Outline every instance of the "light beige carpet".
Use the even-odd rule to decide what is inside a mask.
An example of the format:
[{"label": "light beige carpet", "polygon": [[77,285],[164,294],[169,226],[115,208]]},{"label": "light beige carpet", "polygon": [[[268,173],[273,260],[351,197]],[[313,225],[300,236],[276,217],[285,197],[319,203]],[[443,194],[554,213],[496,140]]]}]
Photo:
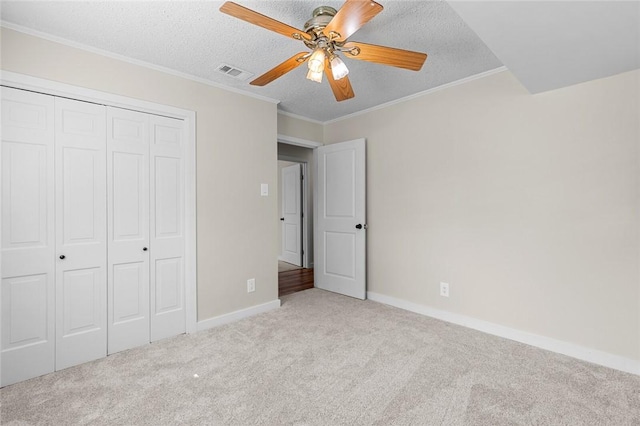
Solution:
[{"label": "light beige carpet", "polygon": [[314,289],[284,297],[282,308],[205,332],[173,338],[1,389],[1,424],[46,424],[55,425],[88,424],[165,425],[172,424],[245,425],[599,425],[640,425],[640,378],[372,302],[357,300]]},{"label": "light beige carpet", "polygon": [[303,269],[302,267],[282,261],[278,261],[278,272],[283,272],[301,269]]}]

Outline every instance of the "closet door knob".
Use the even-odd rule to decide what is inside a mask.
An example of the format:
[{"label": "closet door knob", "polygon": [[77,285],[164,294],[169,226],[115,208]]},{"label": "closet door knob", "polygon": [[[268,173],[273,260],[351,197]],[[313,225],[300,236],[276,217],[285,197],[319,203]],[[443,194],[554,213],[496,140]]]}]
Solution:
[{"label": "closet door knob", "polygon": [[58,257],[62,260],[63,260],[67,257],[65,255],[61,255]]},{"label": "closet door knob", "polygon": [[143,251],[147,251],[149,249],[147,247],[143,247]]}]

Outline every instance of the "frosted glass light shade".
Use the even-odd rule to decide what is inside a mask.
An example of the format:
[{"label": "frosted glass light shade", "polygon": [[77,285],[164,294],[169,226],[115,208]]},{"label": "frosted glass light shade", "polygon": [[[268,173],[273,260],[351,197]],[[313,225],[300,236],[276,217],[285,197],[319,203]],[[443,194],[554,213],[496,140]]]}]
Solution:
[{"label": "frosted glass light shade", "polygon": [[322,72],[324,66],[325,58],[325,54],[323,49],[316,49],[312,54],[308,62],[308,70],[315,72]]},{"label": "frosted glass light shade", "polygon": [[350,72],[344,63],[338,56],[334,56],[331,60],[331,67],[332,73],[334,80],[338,80],[344,78]]},{"label": "frosted glass light shade", "polygon": [[311,70],[309,70],[307,74],[306,78],[315,82],[321,83],[322,81],[322,77],[323,73],[321,69],[319,72],[315,72]]}]

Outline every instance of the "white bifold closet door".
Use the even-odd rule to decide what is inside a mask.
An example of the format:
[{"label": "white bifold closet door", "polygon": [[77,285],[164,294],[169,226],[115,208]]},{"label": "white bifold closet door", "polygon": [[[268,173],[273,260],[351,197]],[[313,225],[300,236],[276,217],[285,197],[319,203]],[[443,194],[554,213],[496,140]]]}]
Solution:
[{"label": "white bifold closet door", "polygon": [[106,318],[107,301],[106,286],[107,277],[106,270],[107,251],[106,232],[106,143],[105,106],[61,98],[55,98],[55,172],[56,192],[55,196],[56,230],[56,371],[65,368],[106,356],[107,323]]},{"label": "white bifold closet door", "polygon": [[107,107],[107,158],[109,246],[108,253],[109,283],[109,329],[108,352],[112,353],[185,332],[184,273],[184,215],[183,140],[182,121],[116,108]]},{"label": "white bifold closet door", "polygon": [[2,88],[2,386],[106,356],[106,235],[105,162],[105,107],[92,104],[7,88]]},{"label": "white bifold closet door", "polygon": [[151,279],[150,294],[150,313],[151,317],[150,340],[154,341],[186,332],[186,325],[184,267],[185,227],[184,223],[185,213],[184,151],[185,141],[183,127],[183,121],[159,116],[150,116],[151,143],[150,148],[150,195],[151,199],[150,230],[151,251],[150,256],[150,275]]},{"label": "white bifold closet door", "polygon": [[186,318],[184,279],[184,149],[185,143],[183,121],[164,117],[3,87],[2,92],[2,124],[1,243],[2,253],[1,312],[1,387],[102,357],[112,353],[185,332]]},{"label": "white bifold closet door", "polygon": [[149,159],[149,116],[142,113],[108,107],[107,112],[107,154],[108,208],[108,302],[109,306],[108,313],[109,328],[108,335],[108,353],[112,353],[149,343]]},{"label": "white bifold closet door", "polygon": [[2,264],[2,386],[54,371],[55,331],[55,257],[54,190],[54,97],[2,87],[2,106]]}]

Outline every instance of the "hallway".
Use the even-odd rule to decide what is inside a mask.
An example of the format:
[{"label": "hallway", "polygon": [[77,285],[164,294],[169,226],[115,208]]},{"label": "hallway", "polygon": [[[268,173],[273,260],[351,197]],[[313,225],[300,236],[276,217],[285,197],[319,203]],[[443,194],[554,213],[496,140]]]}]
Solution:
[{"label": "hallway", "polygon": [[306,269],[298,267],[293,267],[285,262],[279,261],[279,274],[278,279],[279,297],[289,294],[309,289],[314,287],[314,268]]}]

